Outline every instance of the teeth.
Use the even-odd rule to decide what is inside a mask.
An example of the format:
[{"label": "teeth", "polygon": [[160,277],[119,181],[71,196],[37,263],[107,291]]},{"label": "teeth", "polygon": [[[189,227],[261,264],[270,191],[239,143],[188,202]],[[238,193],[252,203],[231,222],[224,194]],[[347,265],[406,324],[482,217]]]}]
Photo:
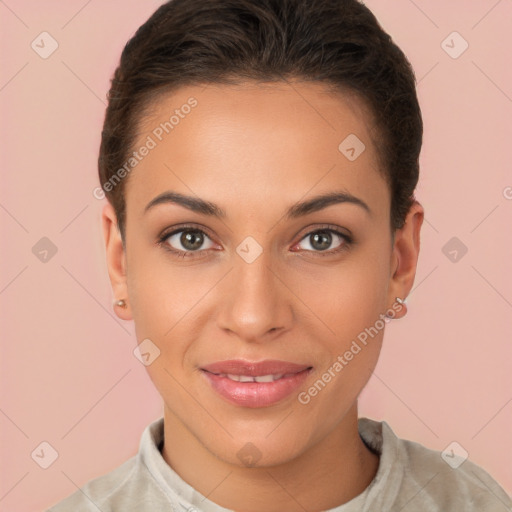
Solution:
[{"label": "teeth", "polygon": [[269,375],[265,375],[263,376],[259,376],[255,377],[255,381],[260,383],[271,382],[278,379],[276,378],[279,376]]},{"label": "teeth", "polygon": [[272,382],[279,379],[283,377],[284,374],[272,374],[253,377],[253,376],[238,375],[232,374],[219,374],[220,376],[229,378],[231,380],[239,382],[254,382],[265,383]]}]

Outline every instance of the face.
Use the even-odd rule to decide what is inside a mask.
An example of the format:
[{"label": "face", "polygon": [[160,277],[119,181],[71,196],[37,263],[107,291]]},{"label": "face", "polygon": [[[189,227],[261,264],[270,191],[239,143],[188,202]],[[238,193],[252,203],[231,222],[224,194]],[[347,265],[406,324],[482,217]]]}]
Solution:
[{"label": "face", "polygon": [[[118,315],[134,321],[138,344],[149,338],[150,354],[160,353],[146,368],[163,399],[167,416],[219,459],[240,465],[240,449],[249,441],[257,448],[261,464],[279,464],[295,458],[335,431],[344,421],[375,367],[381,347],[386,310],[398,318],[403,314],[394,297],[405,297],[412,286],[419,246],[418,235],[422,217],[421,206],[413,208],[404,229],[392,235],[390,228],[390,191],[379,170],[370,114],[356,96],[329,93],[322,85],[309,83],[189,87],[159,99],[141,122],[136,149],[141,157],[126,182],[126,251],[122,248],[111,207],[105,207],[104,218],[110,275],[116,298],[126,298],[130,308]],[[313,201],[326,194],[339,194],[336,200]],[[189,201],[178,201],[171,193],[190,196]]]}]

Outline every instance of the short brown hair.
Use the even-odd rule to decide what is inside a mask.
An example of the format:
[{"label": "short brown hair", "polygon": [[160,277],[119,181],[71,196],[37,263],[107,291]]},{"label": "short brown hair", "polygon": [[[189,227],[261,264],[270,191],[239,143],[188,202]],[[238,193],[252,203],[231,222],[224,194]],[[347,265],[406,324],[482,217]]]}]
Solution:
[{"label": "short brown hair", "polygon": [[[323,83],[337,90],[355,92],[370,107],[378,132],[378,151],[382,164],[381,171],[390,187],[391,197],[390,223],[392,231],[403,226],[407,213],[415,200],[414,193],[419,174],[419,156],[422,144],[423,124],[416,93],[414,72],[405,55],[382,28],[370,10],[358,0],[171,0],[158,8],[127,43],[111,83],[99,154],[99,179],[103,187],[127,160],[137,136],[137,127],[146,107],[162,93],[166,93],[183,86],[212,83],[238,83],[250,80],[265,82],[300,79]],[[105,193],[116,212],[119,228],[124,242],[126,210],[124,189],[125,179]]]}]

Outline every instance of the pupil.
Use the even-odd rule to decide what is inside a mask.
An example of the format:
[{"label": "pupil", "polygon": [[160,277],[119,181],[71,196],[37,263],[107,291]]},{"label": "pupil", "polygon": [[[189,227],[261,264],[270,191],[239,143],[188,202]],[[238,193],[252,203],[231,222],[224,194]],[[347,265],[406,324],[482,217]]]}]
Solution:
[{"label": "pupil", "polygon": [[[324,250],[329,247],[329,246],[331,242],[331,235],[330,233],[325,231],[320,231],[322,232],[318,232],[313,235],[313,241],[312,246],[320,250]],[[324,243],[321,242],[317,244],[317,242],[321,239]]]},{"label": "pupil", "polygon": [[202,244],[202,235],[196,232],[184,232],[181,237],[181,244],[189,250],[198,249]]}]

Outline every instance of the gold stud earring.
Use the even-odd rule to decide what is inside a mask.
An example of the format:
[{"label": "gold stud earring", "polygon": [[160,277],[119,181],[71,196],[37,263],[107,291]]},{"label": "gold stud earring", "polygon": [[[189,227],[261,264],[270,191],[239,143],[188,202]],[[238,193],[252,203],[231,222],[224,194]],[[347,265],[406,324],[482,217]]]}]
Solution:
[{"label": "gold stud earring", "polygon": [[125,308],[127,307],[127,304],[125,300],[123,299],[116,301],[114,303],[115,306],[118,306],[124,309]]}]

